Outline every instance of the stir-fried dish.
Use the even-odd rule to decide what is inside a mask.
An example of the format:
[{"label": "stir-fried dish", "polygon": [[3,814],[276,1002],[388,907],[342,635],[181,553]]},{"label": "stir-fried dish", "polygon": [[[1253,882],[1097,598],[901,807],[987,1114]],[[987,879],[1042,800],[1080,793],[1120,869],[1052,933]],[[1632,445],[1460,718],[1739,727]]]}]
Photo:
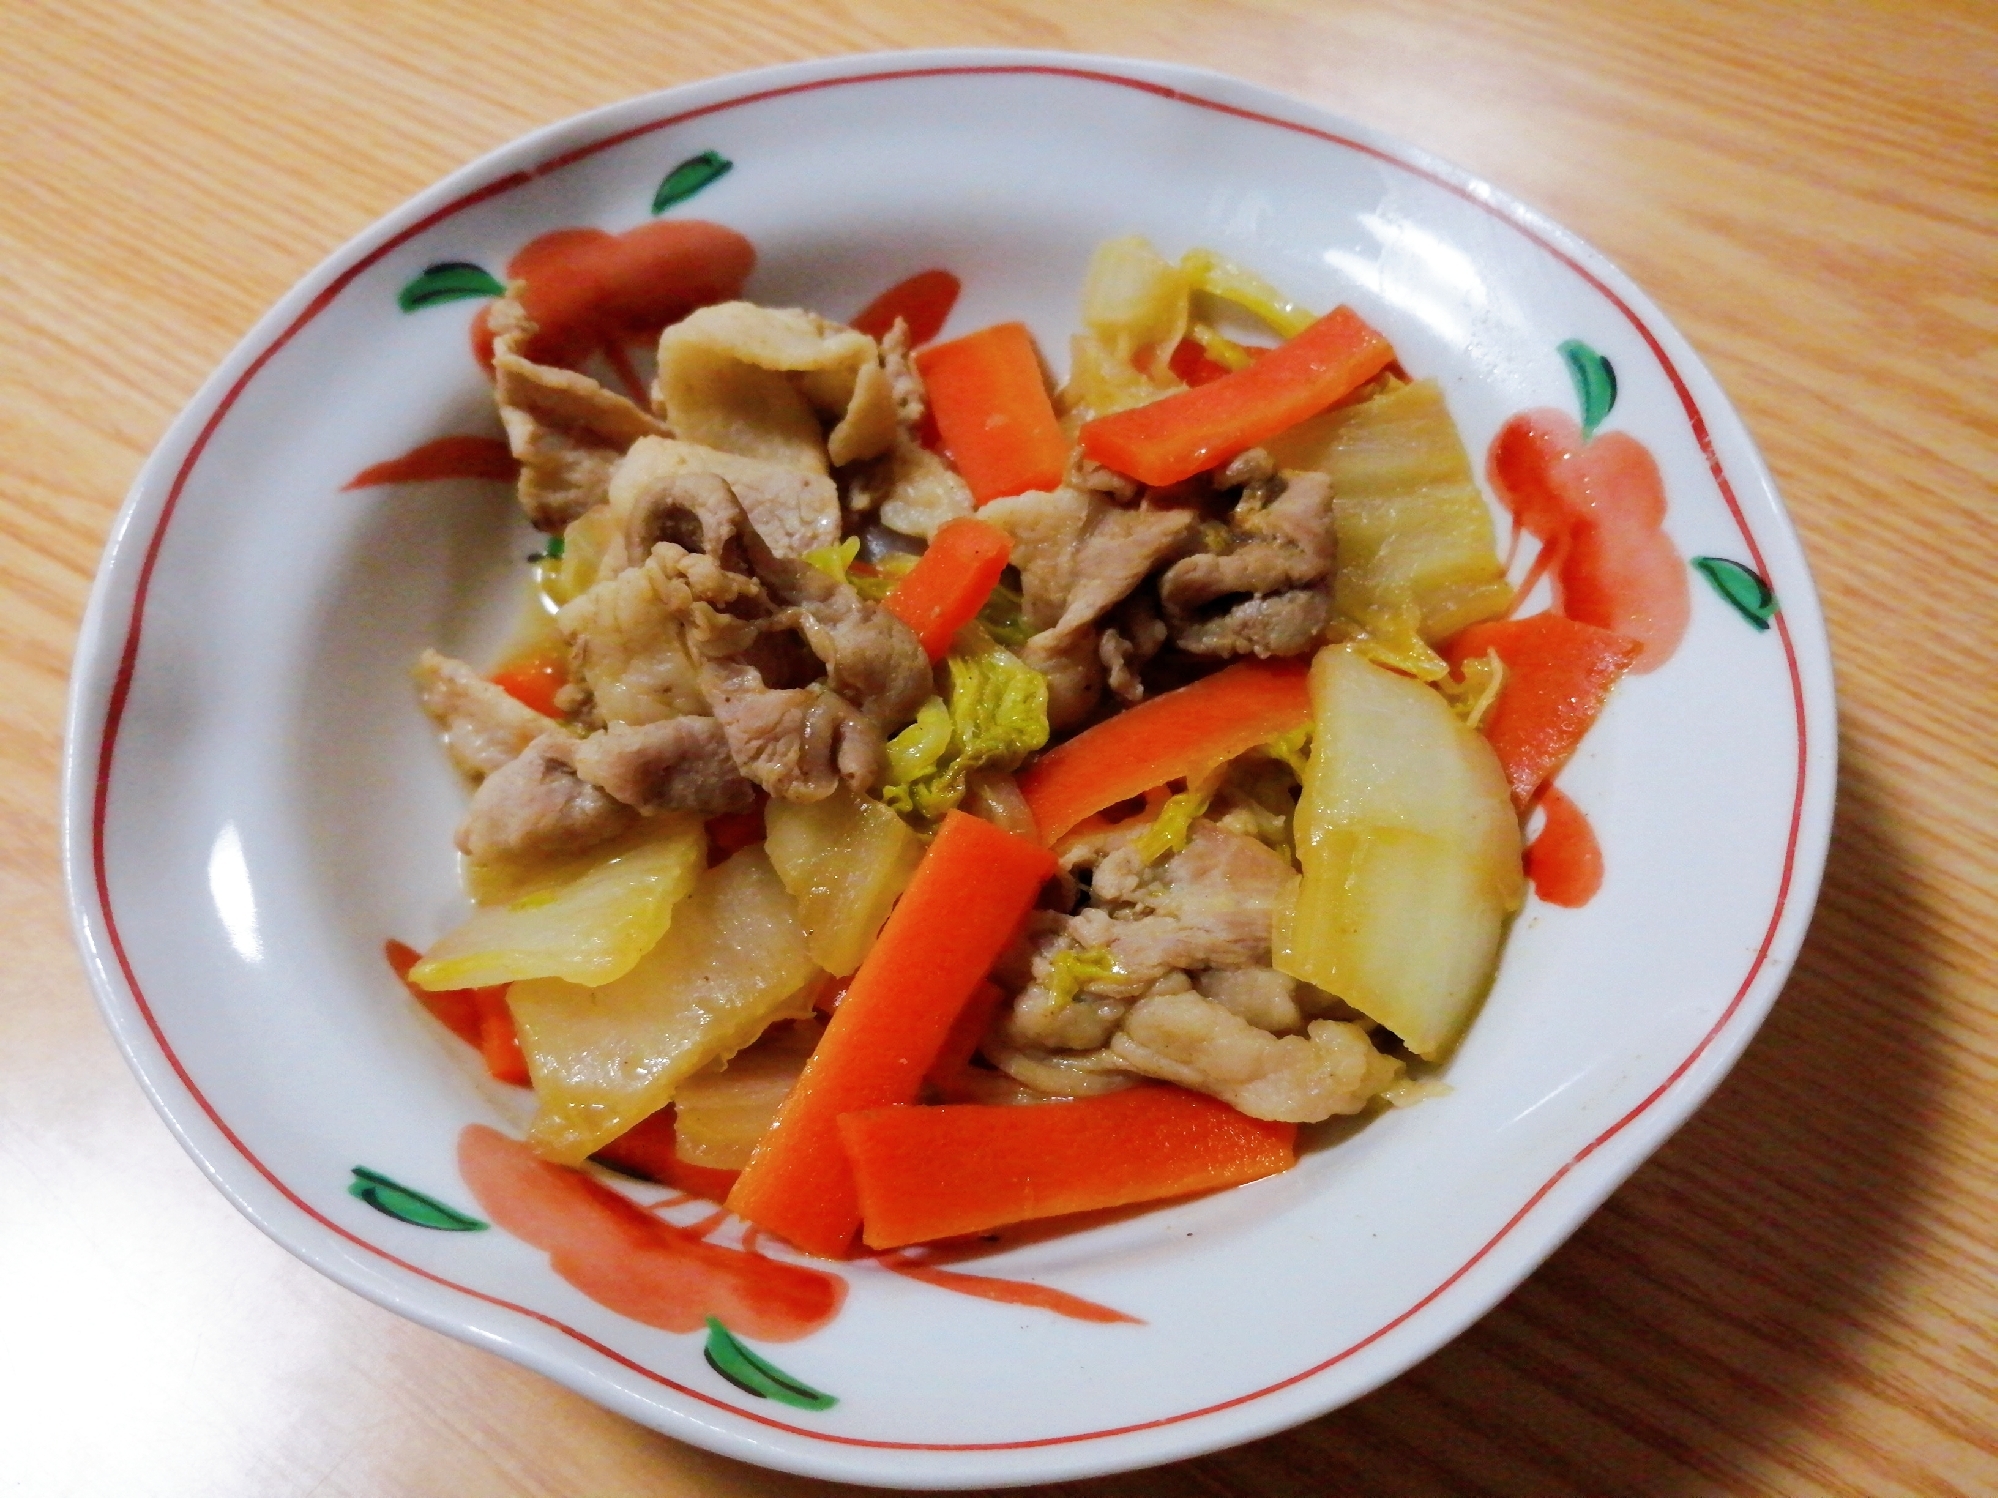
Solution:
[{"label": "stir-fried dish", "polygon": [[[527,626],[497,669],[425,653],[415,669],[421,703],[473,790],[458,838],[473,914],[403,966],[435,1015],[483,1048],[494,1075],[533,1087],[532,1148],[561,1164],[595,1157],[662,1181],[694,1180],[746,1219],[815,1254],[882,1248],[1240,1182],[1290,1165],[1297,1126],[1424,1098],[1491,981],[1508,917],[1522,903],[1521,786],[1478,729],[1505,677],[1501,650],[1461,648],[1513,605],[1489,513],[1437,383],[1409,377],[1384,339],[1347,308],[1316,317],[1243,268],[1198,250],[1175,262],[1128,238],[1096,252],[1060,389],[1017,322],[914,348],[909,324],[729,302],[698,309],[664,330],[647,408],[580,370],[538,361],[534,326],[517,298],[492,310],[494,387],[528,517],[546,536]],[[1558,763],[1594,715],[1591,704],[1541,748]]]}]

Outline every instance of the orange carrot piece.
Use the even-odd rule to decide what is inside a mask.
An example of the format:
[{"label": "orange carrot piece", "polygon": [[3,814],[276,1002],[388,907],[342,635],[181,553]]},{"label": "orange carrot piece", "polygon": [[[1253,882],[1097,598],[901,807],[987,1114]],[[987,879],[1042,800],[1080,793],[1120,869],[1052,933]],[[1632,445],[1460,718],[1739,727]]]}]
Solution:
[{"label": "orange carrot piece", "polygon": [[1246,367],[1206,384],[1085,423],[1078,434],[1083,452],[1091,459],[1150,485],[1171,484],[1216,466],[1326,408],[1380,372],[1395,358],[1391,345],[1348,307],[1339,307]]},{"label": "orange carrot piece", "polygon": [[978,614],[1003,572],[1011,553],[1012,538],[997,527],[972,518],[959,518],[939,527],[914,567],[896,583],[881,605],[914,630],[932,662],[944,658],[958,629]]},{"label": "orange carrot piece", "polygon": [[506,997],[509,985],[430,991],[409,983],[407,975],[422,954],[393,938],[385,943],[385,957],[412,996],[457,1037],[480,1050],[490,1075],[500,1081],[523,1086],[531,1085]]},{"label": "orange carrot piece", "polygon": [[965,1090],[965,1073],[1005,994],[999,987],[988,981],[980,983],[953,1023],[924,1079],[933,1092],[948,1101],[961,1101]]},{"label": "orange carrot piece", "polygon": [[441,1024],[460,1039],[474,1046],[481,1045],[482,1035],[476,989],[428,991],[408,982],[407,974],[421,958],[420,952],[392,938],[384,944],[385,955],[390,966],[414,998]]},{"label": "orange carrot piece", "polygon": [[521,703],[546,716],[559,718],[562,714],[556,703],[556,695],[570,681],[566,662],[553,655],[534,655],[510,662],[488,678]]},{"label": "orange carrot piece", "polygon": [[915,358],[945,450],[970,489],[977,504],[1031,490],[1055,488],[1067,466],[1069,444],[1058,423],[1031,335],[1022,323],[999,324],[958,339],[922,349]]},{"label": "orange carrot piece", "polygon": [[853,1170],[864,1215],[863,1242],[882,1249],[988,1231],[1015,1222],[1170,1198],[1245,1182],[1283,1171],[1294,1163],[1296,1125],[1252,1119],[1217,1099],[1171,1087],[1145,1086],[1094,1098],[1019,1107],[964,1105],[882,1107],[846,1113],[837,1125]]},{"label": "orange carrot piece", "polygon": [[531,1086],[531,1080],[507,1000],[510,983],[470,990],[477,1004],[480,1026],[480,1047],[489,1075],[498,1081],[520,1086]]},{"label": "orange carrot piece", "polygon": [[675,1115],[670,1105],[649,1116],[595,1153],[594,1159],[618,1171],[719,1204],[724,1202],[740,1172],[695,1165],[680,1159],[676,1152]]},{"label": "orange carrot piece", "polygon": [[1546,611],[1526,618],[1474,624],[1451,639],[1445,652],[1453,667],[1496,650],[1504,668],[1502,687],[1481,725],[1506,772],[1516,807],[1523,811],[1536,793],[1564,764],[1597,717],[1612,686],[1644,650],[1643,642]]},{"label": "orange carrot piece", "polygon": [[729,1209],[810,1253],[839,1258],[848,1252],[861,1219],[857,1191],[839,1141],[837,1120],[843,1113],[913,1100],[957,1017],[1057,867],[1048,851],[977,818],[952,811],[942,826],[839,1004],[797,1082],[728,1199]]},{"label": "orange carrot piece", "polygon": [[1144,701],[1088,729],[1042,756],[1019,777],[1019,785],[1042,837],[1052,845],[1087,816],[1176,779],[1189,778],[1309,721],[1308,662],[1303,660],[1242,661],[1187,686]]},{"label": "orange carrot piece", "polygon": [[899,317],[907,323],[911,348],[930,343],[939,334],[958,298],[962,285],[954,274],[940,269],[930,269],[913,275],[880,294],[852,319],[849,325],[875,339],[884,338]]},{"label": "orange carrot piece", "polygon": [[746,811],[719,814],[706,820],[705,827],[709,842],[708,864],[712,866],[724,861],[742,848],[764,841],[766,836],[765,811],[768,797],[758,788],[756,804]]},{"label": "orange carrot piece", "polygon": [[1167,363],[1171,372],[1190,388],[1205,385],[1225,377],[1231,372],[1228,367],[1212,359],[1200,343],[1190,338],[1183,338],[1175,347]]}]

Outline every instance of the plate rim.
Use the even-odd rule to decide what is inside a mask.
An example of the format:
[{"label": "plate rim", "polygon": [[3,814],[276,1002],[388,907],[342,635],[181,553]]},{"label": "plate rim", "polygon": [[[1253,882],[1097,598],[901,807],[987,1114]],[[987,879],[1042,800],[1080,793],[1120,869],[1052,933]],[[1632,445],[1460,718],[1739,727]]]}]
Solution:
[{"label": "plate rim", "polygon": [[[330,1278],[423,1325],[507,1356],[622,1414],[720,1453],[807,1475],[899,1485],[968,1485],[1057,1480],[1178,1460],[1280,1430],[1358,1398],[1446,1344],[1512,1291],[1704,1102],[1746,1048],[1786,980],[1808,927],[1829,842],[1837,750],[1831,657],[1815,588],[1793,524],[1745,424],[1681,333],[1624,273],[1580,237],[1480,177],[1360,122],[1263,86],[1199,67],[1089,54],[1011,49],[941,49],[850,54],[733,73],[620,100],[541,127],[500,145],[409,198],[333,251],[261,316],[197,390],[139,469],[110,531],[76,645],[65,728],[61,839],[71,919],[101,1013],[151,1104],[210,1181],[265,1234]],[[644,134],[730,108],[877,79],[1045,74],[1141,89],[1170,100],[1315,136],[1409,171],[1483,208],[1553,253],[1623,314],[1670,380],[1736,527],[1765,576],[1764,541],[1784,566],[1783,610],[1772,620],[1783,642],[1796,714],[1798,755],[1785,870],[1761,947],[1734,995],[1696,1046],[1654,1089],[1554,1172],[1452,1276],[1362,1340],[1311,1367],[1227,1401],[1117,1428],[1005,1443],[898,1443],[835,1435],[762,1415],[655,1373],[551,1316],[452,1281],[403,1260],[325,1217],[277,1178],[220,1117],[177,1057],[142,992],[111,915],[105,856],[106,800],[125,701],[136,668],[147,590],[175,502],[232,403],[288,340],[381,257],[456,212]],[[644,1396],[584,1356],[559,1357],[474,1320],[437,1286],[556,1328],[587,1350],[699,1404],[799,1441],[780,1444]],[[1320,1399],[1300,1393],[1312,1378],[1395,1335],[1393,1365]],[[1754,533],[1715,443],[1717,429],[1732,449],[1728,463],[1767,506]],[[858,1448],[888,1459],[885,1466],[849,1455]],[[387,1262],[393,1272],[354,1256],[354,1247]],[[1625,1141],[1614,1159],[1597,1153],[1618,1137]],[[1512,1235],[1532,1215],[1532,1233]]]}]

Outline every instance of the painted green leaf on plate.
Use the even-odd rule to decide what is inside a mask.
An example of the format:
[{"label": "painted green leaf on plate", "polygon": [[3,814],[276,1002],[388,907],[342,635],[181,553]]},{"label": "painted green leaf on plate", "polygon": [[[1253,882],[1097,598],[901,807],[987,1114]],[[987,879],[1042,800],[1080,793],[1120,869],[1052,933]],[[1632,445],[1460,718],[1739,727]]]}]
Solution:
[{"label": "painted green leaf on plate", "polygon": [[360,1165],[352,1168],[354,1179],[347,1187],[349,1194],[388,1216],[412,1225],[441,1231],[468,1232],[485,1230],[489,1224],[463,1213],[436,1199],[407,1187],[380,1173]]},{"label": "painted green leaf on plate", "polygon": [[1589,437],[1613,409],[1617,395],[1617,383],[1614,369],[1609,360],[1583,341],[1570,339],[1559,345],[1559,350],[1567,366],[1577,392],[1584,438]]},{"label": "painted green leaf on plate", "polygon": [[398,304],[405,313],[458,300],[504,296],[505,287],[490,273],[478,265],[467,262],[440,262],[430,266],[404,286],[398,294]]},{"label": "painted green leaf on plate", "polygon": [[752,1396],[767,1398],[804,1410],[823,1411],[837,1405],[837,1399],[795,1379],[749,1350],[715,1317],[707,1316],[708,1337],[704,1351],[705,1360],[725,1380]]},{"label": "painted green leaf on plate", "polygon": [[1718,594],[1758,630],[1768,630],[1771,618],[1779,611],[1780,605],[1770,585],[1761,575],[1743,564],[1722,557],[1702,556],[1693,559],[1692,565],[1708,580]]},{"label": "painted green leaf on plate", "polygon": [[733,169],[733,162],[713,150],[707,150],[684,160],[674,167],[661,182],[652,200],[652,211],[655,215],[691,197]]}]

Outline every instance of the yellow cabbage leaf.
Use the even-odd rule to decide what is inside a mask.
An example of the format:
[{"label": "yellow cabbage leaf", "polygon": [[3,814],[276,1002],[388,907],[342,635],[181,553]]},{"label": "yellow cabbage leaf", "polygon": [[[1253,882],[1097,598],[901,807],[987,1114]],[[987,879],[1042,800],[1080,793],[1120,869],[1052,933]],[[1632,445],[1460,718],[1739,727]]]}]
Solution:
[{"label": "yellow cabbage leaf", "polygon": [[1492,980],[1507,916],[1524,900],[1520,829],[1498,759],[1486,740],[1463,723],[1434,689],[1374,664],[1352,649],[1334,646],[1319,651],[1309,676],[1315,733],[1294,826],[1303,879],[1273,925],[1276,968],[1327,991],[1389,1028],[1420,1056],[1435,1059],[1452,1047]]},{"label": "yellow cabbage leaf", "polygon": [[670,1102],[678,1085],[695,1072],[751,1044],[774,1019],[806,1013],[799,992],[817,976],[794,905],[760,847],[751,847],[703,873],[675,915],[671,931],[635,967],[614,982],[591,988],[553,978],[515,983],[508,996],[539,1105],[527,1139],[540,1154],[574,1164]]},{"label": "yellow cabbage leaf", "polygon": [[739,1170],[745,1167],[797,1080],[823,1031],[821,1024],[807,1022],[774,1026],[769,1034],[728,1061],[710,1064],[681,1083],[674,1096],[675,1153],[684,1162],[712,1169]]},{"label": "yellow cabbage leaf", "polygon": [[1426,681],[1438,680],[1448,668],[1431,646],[1472,623],[1502,613],[1511,601],[1489,509],[1474,479],[1469,460],[1436,381],[1424,379],[1309,419],[1265,444],[1279,467],[1321,470],[1332,479],[1338,558],[1333,594],[1334,609],[1349,638],[1372,658]]},{"label": "yellow cabbage leaf", "polygon": [[555,976],[584,984],[606,983],[628,972],[660,939],[674,918],[674,906],[690,892],[705,855],[706,839],[700,819],[687,813],[647,820],[630,833],[576,858],[468,871],[468,881],[481,903],[467,920],[435,943],[408,976],[417,985],[431,991],[482,986]]},{"label": "yellow cabbage leaf", "polygon": [[888,744],[889,771],[882,799],[895,811],[929,824],[939,820],[963,799],[968,776],[979,770],[1010,771],[1048,741],[1047,678],[978,630],[967,628],[946,659],[949,677],[948,700],[927,702],[914,723]]},{"label": "yellow cabbage leaf", "polygon": [[1083,321],[1087,331],[1072,339],[1070,379],[1062,394],[1062,407],[1099,416],[1145,403],[1182,386],[1166,362],[1186,330],[1191,286],[1183,271],[1159,255],[1143,237],[1129,236],[1102,242],[1094,252],[1083,287]]},{"label": "yellow cabbage leaf", "polygon": [[766,850],[780,880],[796,901],[808,951],[819,966],[840,977],[854,973],[922,856],[923,842],[901,817],[880,802],[842,788],[821,801],[803,804],[772,799],[765,811]]}]

